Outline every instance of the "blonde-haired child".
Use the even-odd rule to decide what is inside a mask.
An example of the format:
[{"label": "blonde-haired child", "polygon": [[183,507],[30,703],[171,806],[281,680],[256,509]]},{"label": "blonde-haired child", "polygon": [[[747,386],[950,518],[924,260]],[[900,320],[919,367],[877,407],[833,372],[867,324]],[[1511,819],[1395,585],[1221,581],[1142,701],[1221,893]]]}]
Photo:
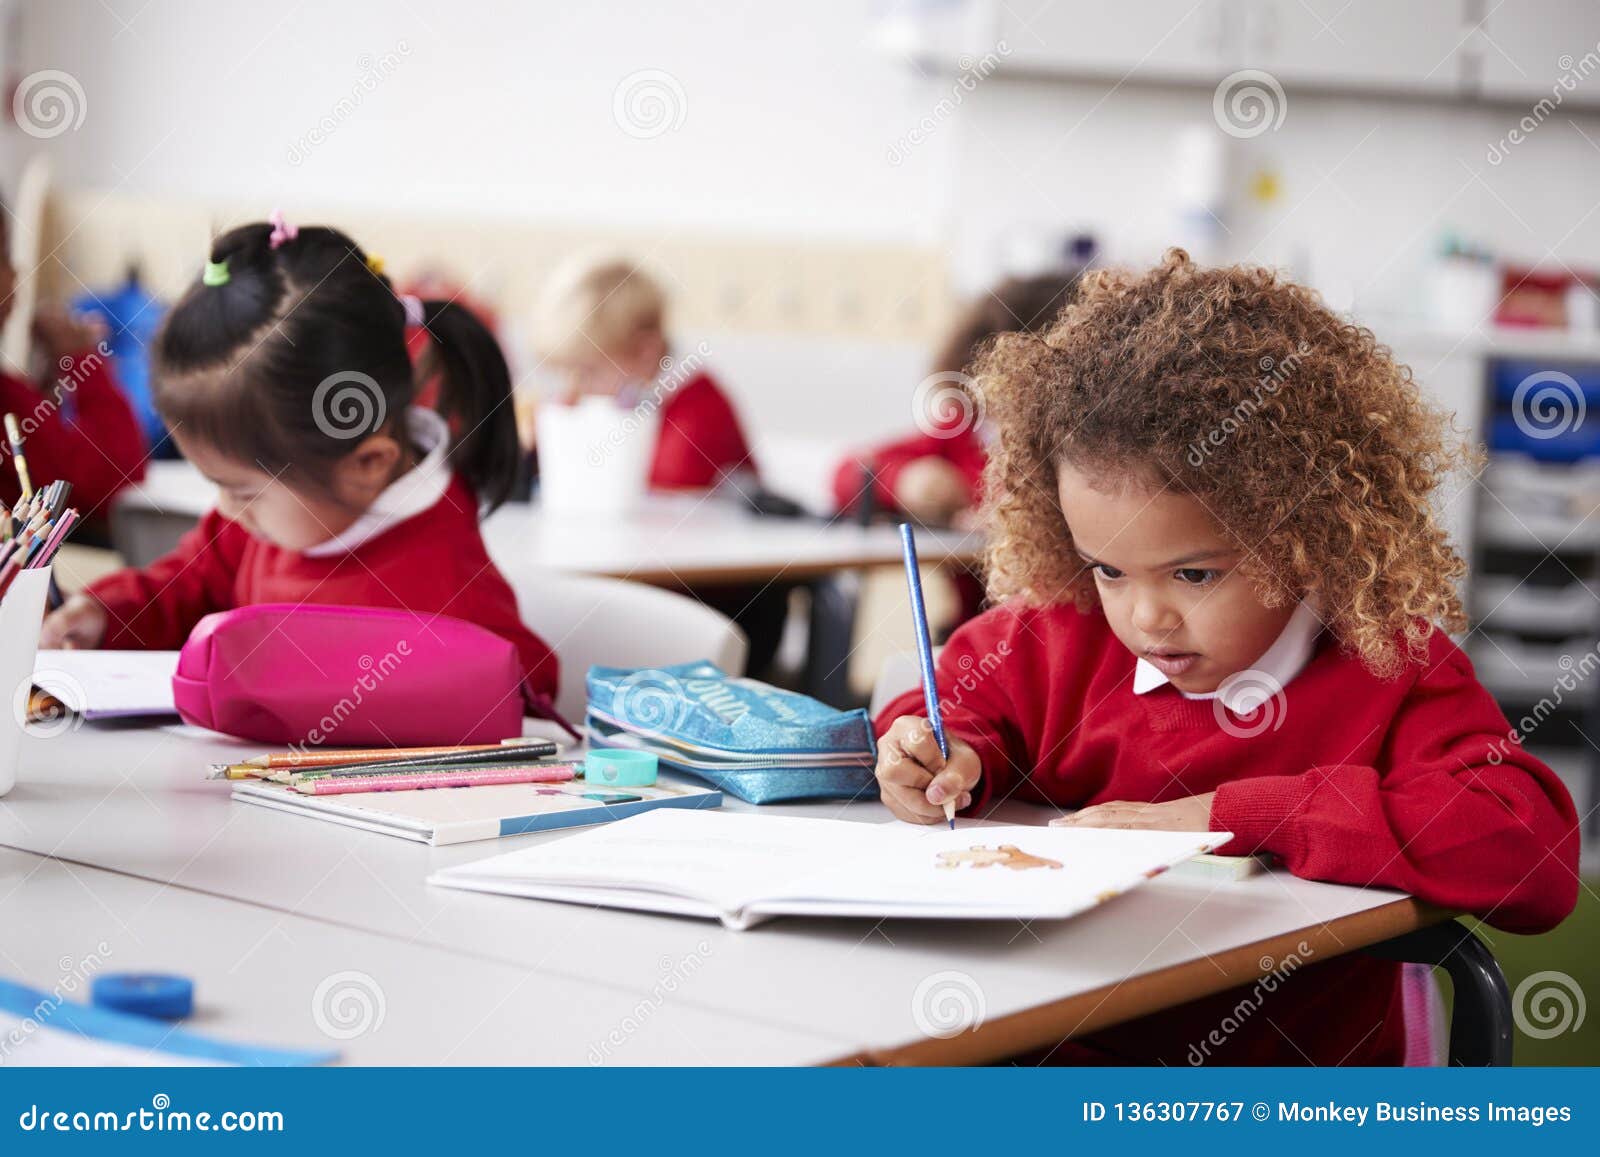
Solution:
[{"label": "blonde-haired child", "polygon": [[[657,281],[630,260],[579,258],[557,270],[543,289],[534,320],[534,340],[539,355],[564,380],[559,402],[595,395],[616,397],[621,404],[647,406],[660,417],[648,478],[651,487],[658,490],[711,488],[729,479],[748,498],[760,487],[755,461],[733,405],[704,364],[703,347],[675,356],[667,335],[668,299]],[[747,674],[765,675],[778,649],[787,612],[790,584],[770,583],[761,586],[729,585],[694,590],[689,593],[729,616],[745,631],[750,643]]]},{"label": "blonde-haired child", "polygon": [[658,282],[627,259],[576,259],[557,270],[542,290],[535,316],[533,338],[539,355],[564,381],[564,401],[587,395],[615,396],[629,405],[654,392],[661,417],[649,477],[650,486],[660,489],[713,487],[731,473],[755,473],[755,463],[734,407],[703,363],[698,351],[674,358],[666,329],[668,301]]}]

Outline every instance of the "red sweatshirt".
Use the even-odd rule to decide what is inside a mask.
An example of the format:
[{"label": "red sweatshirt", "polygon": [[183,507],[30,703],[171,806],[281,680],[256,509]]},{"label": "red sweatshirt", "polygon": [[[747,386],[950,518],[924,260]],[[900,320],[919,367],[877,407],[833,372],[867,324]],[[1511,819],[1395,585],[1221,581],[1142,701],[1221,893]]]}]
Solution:
[{"label": "red sweatshirt", "polygon": [[835,473],[834,492],[837,509],[847,511],[855,507],[866,485],[863,466],[869,466],[874,473],[873,499],[876,509],[891,511],[899,509],[895,491],[900,473],[910,462],[923,457],[937,457],[946,460],[959,470],[973,494],[977,495],[987,455],[982,441],[971,427],[947,435],[921,433],[850,456],[840,463]]},{"label": "red sweatshirt", "polygon": [[724,474],[741,469],[755,471],[756,467],[732,404],[709,374],[702,371],[669,393],[661,410],[661,425],[649,476],[649,485],[658,489],[703,488],[717,484]]},{"label": "red sweatshirt", "polygon": [[[1381,681],[1323,636],[1317,651],[1275,704],[1277,725],[1242,739],[1220,728],[1213,701],[1186,700],[1170,684],[1136,697],[1131,688],[1136,659],[1113,635],[1102,613],[1058,606],[1039,609],[996,608],[958,630],[938,658],[946,728],[978,750],[983,770],[973,811],[1008,797],[1071,808],[1118,800],[1159,802],[1215,791],[1210,828],[1235,834],[1221,854],[1274,853],[1294,874],[1312,879],[1396,888],[1436,904],[1477,914],[1498,928],[1529,934],[1554,928],[1576,903],[1579,832],[1573,801],[1553,771],[1506,739],[1511,728],[1462,653],[1443,633],[1434,632],[1426,665],[1411,665],[1397,680]],[[1396,965],[1353,954],[1292,973],[1206,1058],[1209,1064],[1398,1064],[1405,1046]],[[1247,989],[1236,989],[1117,1027],[1058,1050],[1054,1059],[1189,1064],[1189,1049],[1234,1013]],[[876,720],[880,735],[900,715],[923,713],[921,690],[896,698]]]},{"label": "red sweatshirt", "polygon": [[[111,376],[107,359],[94,351],[86,351],[59,365],[60,401],[54,400],[55,389],[45,393],[23,380],[0,373],[0,413],[15,413],[25,439],[24,452],[35,487],[63,479],[73,483],[72,504],[81,510],[85,518],[104,518],[109,501],[120,489],[143,478],[146,448],[137,418]],[[16,502],[21,489],[9,462],[0,474],[0,499],[8,508]]]},{"label": "red sweatshirt", "polygon": [[271,545],[212,510],[169,554],[143,570],[123,570],[91,584],[85,592],[107,607],[110,622],[104,648],[171,649],[181,647],[195,623],[206,614],[246,605],[277,602],[392,607],[451,616],[483,626],[515,644],[526,668],[526,694],[553,696],[557,690],[558,660],[549,647],[520,622],[514,592],[488,557],[478,526],[477,501],[469,486],[457,476],[436,504],[339,556],[312,557]]}]

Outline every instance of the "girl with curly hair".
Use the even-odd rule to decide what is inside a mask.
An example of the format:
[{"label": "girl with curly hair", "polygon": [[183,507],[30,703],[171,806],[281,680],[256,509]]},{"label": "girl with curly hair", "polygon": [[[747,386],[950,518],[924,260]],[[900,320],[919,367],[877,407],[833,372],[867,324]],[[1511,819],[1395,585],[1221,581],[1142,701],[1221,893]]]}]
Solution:
[{"label": "girl with curly hair", "polygon": [[[1466,568],[1438,522],[1438,506],[1473,461],[1403,367],[1368,331],[1337,317],[1310,291],[1256,268],[1201,269],[1175,249],[1151,272],[1093,272],[1047,334],[1001,334],[977,362],[977,387],[998,434],[984,476],[991,610],[957,631],[939,658],[950,757],[943,759],[912,692],[881,713],[878,777],[884,801],[902,820],[940,822],[946,800],[979,815],[1008,797],[1078,810],[1053,822],[1084,826],[1230,832],[1223,854],[1271,853],[1297,876],[1398,889],[1518,933],[1548,930],[1567,916],[1577,899],[1578,828],[1572,800],[1552,770],[1526,753],[1448,632],[1466,625],[1455,583]],[[1285,980],[1268,1015],[1248,1020],[1203,1059],[1226,1063],[1388,1063],[1404,1056],[1398,965],[1351,954]],[[1061,1046],[1052,1059],[1182,1063],[1241,999],[1237,989]]]}]

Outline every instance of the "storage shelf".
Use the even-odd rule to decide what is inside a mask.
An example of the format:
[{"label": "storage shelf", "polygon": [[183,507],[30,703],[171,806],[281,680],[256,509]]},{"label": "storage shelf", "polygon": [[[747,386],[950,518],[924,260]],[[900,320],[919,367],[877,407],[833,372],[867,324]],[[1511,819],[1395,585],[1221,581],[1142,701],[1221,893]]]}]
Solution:
[{"label": "storage shelf", "polygon": [[1478,527],[1479,542],[1484,546],[1508,549],[1571,552],[1593,552],[1600,549],[1600,514],[1591,513],[1580,518],[1512,513],[1491,499],[1481,504]]}]

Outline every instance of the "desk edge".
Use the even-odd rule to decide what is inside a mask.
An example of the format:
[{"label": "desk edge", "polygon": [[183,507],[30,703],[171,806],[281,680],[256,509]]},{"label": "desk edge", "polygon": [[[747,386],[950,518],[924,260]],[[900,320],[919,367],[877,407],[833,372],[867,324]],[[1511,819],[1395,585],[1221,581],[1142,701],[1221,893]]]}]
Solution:
[{"label": "desk edge", "polygon": [[1406,897],[1334,920],[1314,924],[1144,974],[995,1019],[950,1039],[929,1038],[895,1046],[869,1047],[826,1063],[836,1066],[973,1065],[999,1061],[1258,980],[1274,969],[1261,967],[1262,958],[1278,961],[1293,953],[1318,962],[1359,950],[1425,926],[1455,918],[1461,914]]}]

